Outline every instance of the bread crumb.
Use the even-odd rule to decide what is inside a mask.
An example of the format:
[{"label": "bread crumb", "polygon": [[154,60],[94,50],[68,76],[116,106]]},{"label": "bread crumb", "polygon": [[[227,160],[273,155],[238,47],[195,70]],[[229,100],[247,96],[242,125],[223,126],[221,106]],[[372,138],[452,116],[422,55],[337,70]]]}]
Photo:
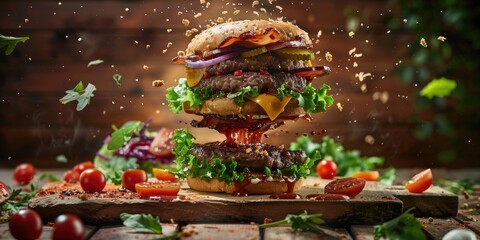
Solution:
[{"label": "bread crumb", "polygon": [[168,42],[167,44],[167,48],[169,48],[174,44],[172,42]]},{"label": "bread crumb", "polygon": [[143,69],[146,70],[150,69],[149,68],[149,66],[147,65],[143,65]]},{"label": "bread crumb", "polygon": [[198,18],[203,15],[202,14],[202,13],[198,13],[194,15],[194,18]]},{"label": "bread crumb", "polygon": [[354,52],[355,54],[356,48],[353,48],[349,50],[349,55],[352,55]]},{"label": "bread crumb", "polygon": [[259,1],[257,0],[256,0],[252,2],[252,8],[253,8],[257,5],[259,5]]},{"label": "bread crumb", "polygon": [[178,14],[176,15],[182,15],[184,13],[180,11],[176,13]]},{"label": "bread crumb", "polygon": [[207,2],[205,6],[206,8],[210,8],[209,7],[211,3],[209,2]]},{"label": "bread crumb", "polygon": [[356,62],[354,62],[353,65],[353,67],[358,67],[358,63]]},{"label": "bread crumb", "polygon": [[222,13],[223,15],[228,14],[228,11],[222,11]]},{"label": "bread crumb", "polygon": [[186,26],[189,26],[190,22],[188,19],[182,19],[182,24]]},{"label": "bread crumb", "polygon": [[200,4],[202,4],[202,5],[206,3],[206,0],[200,0]]},{"label": "bread crumb", "polygon": [[356,73],[355,76],[356,78],[357,76],[362,83],[363,79],[364,81],[366,77],[370,77],[372,76],[371,73],[367,73],[361,72],[360,73]]},{"label": "bread crumb", "polygon": [[244,151],[247,153],[253,152],[252,151],[252,149],[250,148],[248,148]]},{"label": "bread crumb", "polygon": [[225,22],[224,21],[224,18],[222,17],[218,17],[216,21],[216,22],[221,23]]},{"label": "bread crumb", "polygon": [[423,37],[420,41],[421,46],[423,46],[425,48],[429,47],[428,46],[424,38]]},{"label": "bread crumb", "polygon": [[283,10],[283,8],[281,6],[277,5],[276,7],[280,12],[280,14]]},{"label": "bread crumb", "polygon": [[240,12],[240,10],[236,10],[232,13],[235,15],[238,15]]},{"label": "bread crumb", "polygon": [[177,56],[182,57],[186,55],[185,51],[180,50],[180,51],[177,52]]},{"label": "bread crumb", "polygon": [[329,62],[331,62],[333,59],[333,57],[331,53],[329,52],[328,51],[325,55],[325,59]]},{"label": "bread crumb", "polygon": [[252,13],[258,17],[259,15],[260,14],[256,11],[252,11],[254,12]]},{"label": "bread crumb", "polygon": [[374,137],[370,135],[366,135],[364,139],[366,143],[371,144],[371,145],[375,143],[375,139]]},{"label": "bread crumb", "polygon": [[362,93],[366,93],[367,91],[367,86],[364,82],[361,86],[361,89]]},{"label": "bread crumb", "polygon": [[339,101],[336,105],[339,111],[342,111],[343,110],[343,106],[342,105]]},{"label": "bread crumb", "polygon": [[169,33],[172,32],[172,29],[167,29],[165,30]]},{"label": "bread crumb", "polygon": [[322,31],[320,29],[317,33],[317,37],[319,38],[322,34]]},{"label": "bread crumb", "polygon": [[350,31],[348,34],[350,38],[353,38],[355,34],[354,32]]},{"label": "bread crumb", "polygon": [[191,37],[192,33],[192,31],[190,30],[186,30],[185,35],[187,37]]},{"label": "bread crumb", "polygon": [[443,42],[447,39],[443,36],[439,36],[437,39]]}]

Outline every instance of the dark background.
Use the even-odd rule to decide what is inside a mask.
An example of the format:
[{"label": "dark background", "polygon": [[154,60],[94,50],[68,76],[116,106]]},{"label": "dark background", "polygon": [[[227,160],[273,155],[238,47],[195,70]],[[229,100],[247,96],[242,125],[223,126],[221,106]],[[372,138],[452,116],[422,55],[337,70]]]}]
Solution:
[{"label": "dark background", "polygon": [[[168,110],[165,98],[166,89],[176,84],[176,79],[184,76],[183,68],[169,62],[180,50],[184,50],[191,38],[185,36],[185,31],[192,28],[204,29],[205,25],[221,17],[233,20],[283,17],[296,23],[318,41],[313,48],[317,54],[314,64],[327,65],[333,69],[330,75],[313,81],[317,87],[327,82],[332,88],[335,104],[324,113],[314,115],[313,122],[290,122],[277,130],[270,132],[266,142],[277,145],[288,144],[302,134],[323,130],[350,149],[360,149],[363,155],[376,155],[386,157],[386,166],[405,167],[441,167],[456,168],[479,167],[479,140],[477,115],[478,105],[459,108],[462,99],[458,92],[446,99],[427,100],[417,94],[429,79],[443,77],[454,78],[464,65],[452,66],[459,71],[445,72],[423,72],[415,61],[419,50],[429,53],[451,47],[449,58],[469,62],[467,55],[459,55],[455,47],[472,44],[456,34],[447,23],[438,22],[440,30],[433,32],[422,32],[421,26],[428,30],[433,28],[418,9],[430,10],[430,21],[444,17],[445,11],[436,11],[450,6],[404,6],[384,1],[276,1],[271,4],[266,1],[259,1],[259,5],[252,7],[252,1],[213,1],[207,9],[200,1],[37,1],[1,1],[0,6],[0,34],[19,37],[26,36],[31,38],[25,43],[20,43],[11,56],[0,55],[0,167],[12,167],[22,162],[31,162],[40,167],[67,167],[84,160],[91,160],[105,137],[111,133],[111,124],[120,125],[126,121],[153,118],[151,130],[164,126],[175,128],[189,127],[200,143],[222,139],[222,135],[207,129],[193,129],[187,123],[198,117],[182,113],[177,115]],[[75,109],[76,103],[60,104],[58,100],[65,95],[65,90],[73,88],[79,81],[95,84],[97,90],[89,105],[79,113]],[[477,85],[467,85],[459,81],[459,89],[473,94],[478,92]],[[450,131],[445,134],[437,120],[444,112]],[[122,75],[122,86],[117,87],[111,76],[116,73]],[[164,80],[166,84],[160,88],[152,88],[152,80]],[[468,81],[479,81],[475,70],[468,72]],[[103,59],[103,64],[87,68],[88,61]],[[63,153],[69,160],[67,164],[57,162],[56,157]],[[419,42],[422,37],[428,38],[429,48],[422,48]],[[372,74],[362,81],[355,75],[362,72]],[[435,40],[439,34],[447,37],[446,44]],[[332,63],[325,60],[326,51],[333,55]],[[427,58],[422,64],[438,70]],[[348,54],[354,47],[361,58]],[[191,20],[188,27],[182,24],[182,18]],[[477,62],[472,65],[470,69],[478,69]],[[465,5],[462,10],[468,11],[471,6]],[[479,47],[471,45],[472,53]],[[315,135],[315,140],[320,141],[322,136]],[[234,10],[241,10],[238,15],[233,14]],[[442,31],[443,26],[453,31]],[[415,14],[416,19],[404,12]],[[341,102],[342,110],[335,105]],[[193,16],[202,13],[197,19]],[[355,33],[351,38],[350,31]]]}]

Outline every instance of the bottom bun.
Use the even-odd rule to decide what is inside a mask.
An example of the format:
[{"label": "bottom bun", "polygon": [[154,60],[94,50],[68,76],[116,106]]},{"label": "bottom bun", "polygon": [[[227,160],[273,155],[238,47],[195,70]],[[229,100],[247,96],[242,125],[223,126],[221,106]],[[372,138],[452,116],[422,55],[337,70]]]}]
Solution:
[{"label": "bottom bun", "polygon": [[[188,176],[186,177],[188,185],[191,189],[203,192],[217,192],[232,193],[236,191],[236,188],[234,184],[228,184],[222,181],[218,181],[216,178],[212,178],[209,182],[205,180],[198,178],[193,178]],[[288,184],[284,181],[265,181],[267,182],[252,183],[245,186],[244,190],[249,194],[261,194],[284,193],[288,191]],[[300,179],[296,181],[293,187],[293,192],[296,192],[302,188],[304,179],[300,177]]]}]

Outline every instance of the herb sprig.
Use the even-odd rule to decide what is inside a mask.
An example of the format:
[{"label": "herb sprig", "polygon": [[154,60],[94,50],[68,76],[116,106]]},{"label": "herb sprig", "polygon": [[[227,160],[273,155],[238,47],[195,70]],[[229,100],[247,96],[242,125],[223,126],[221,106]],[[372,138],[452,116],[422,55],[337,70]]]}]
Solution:
[{"label": "herb sprig", "polygon": [[5,55],[9,55],[13,52],[15,48],[18,43],[24,43],[30,38],[28,37],[17,37],[7,36],[0,34],[0,48],[6,47],[5,51]]},{"label": "herb sprig", "polygon": [[414,208],[410,208],[401,215],[395,218],[380,225],[376,225],[373,229],[374,239],[379,239],[383,238],[388,239],[400,239],[398,240],[407,239],[427,240],[422,230],[422,226],[415,218],[414,214],[410,213]]},{"label": "herb sprig", "polygon": [[84,88],[82,81],[80,81],[74,88],[66,91],[66,95],[64,97],[59,100],[62,104],[66,104],[72,101],[76,101],[78,102],[76,108],[77,112],[83,110],[86,106],[86,105],[90,103],[90,98],[94,96],[93,93],[96,89],[96,87],[92,84],[88,83],[87,87]]},{"label": "herb sprig", "polygon": [[318,226],[326,222],[322,219],[321,220],[322,214],[318,213],[319,214],[309,214],[305,210],[304,213],[298,215],[288,214],[285,219],[269,223],[261,224],[260,227],[262,228],[275,227],[286,224],[289,224],[293,232],[304,231],[312,231],[316,232],[323,233],[323,230]]}]

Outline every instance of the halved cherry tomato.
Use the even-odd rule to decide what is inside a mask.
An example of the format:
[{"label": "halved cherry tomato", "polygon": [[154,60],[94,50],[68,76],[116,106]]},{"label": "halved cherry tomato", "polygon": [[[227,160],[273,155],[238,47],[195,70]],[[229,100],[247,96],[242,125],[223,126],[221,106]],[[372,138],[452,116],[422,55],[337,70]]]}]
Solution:
[{"label": "halved cherry tomato", "polygon": [[414,176],[407,182],[405,186],[408,191],[414,193],[421,193],[428,189],[431,186],[432,182],[432,176],[431,169],[427,169],[419,173]]},{"label": "halved cherry tomato", "polygon": [[165,157],[172,157],[173,155],[172,151],[173,147],[173,143],[171,137],[172,139],[173,130],[168,128],[161,128],[157,133],[154,139],[151,144],[150,148],[150,152],[156,156],[161,158]]},{"label": "halved cherry tomato", "polygon": [[135,184],[135,188],[137,192],[141,197],[164,196],[176,196],[180,190],[180,183],[169,182],[165,181],[159,181],[157,182],[149,182],[139,183]]},{"label": "halved cherry tomato", "polygon": [[337,166],[335,162],[326,158],[318,163],[316,167],[316,171],[318,176],[324,179],[331,179],[335,177],[337,173]]},{"label": "halved cherry tomato", "polygon": [[22,209],[13,215],[9,220],[9,230],[11,235],[16,239],[38,239],[42,232],[43,224],[41,219],[39,215],[34,210],[28,209]]},{"label": "halved cherry tomato", "polygon": [[83,190],[87,192],[101,192],[104,188],[106,184],[106,178],[104,174],[100,171],[96,169],[88,169],[84,171],[83,171],[81,175],[80,176],[80,184]]},{"label": "halved cherry tomato", "polygon": [[135,184],[148,181],[148,179],[147,175],[145,171],[140,169],[131,169],[124,171],[122,175],[122,186],[126,189],[130,190],[131,191],[135,191]]},{"label": "halved cherry tomato", "polygon": [[158,168],[154,168],[152,169],[153,175],[154,175],[156,179],[164,181],[170,181],[174,182],[177,180],[175,176],[167,171],[168,170]]},{"label": "halved cherry tomato", "polygon": [[23,185],[27,184],[34,178],[35,172],[35,168],[32,164],[28,163],[24,163],[17,166],[14,171],[14,176],[13,174],[14,179],[18,184]]},{"label": "halved cherry tomato", "polygon": [[69,239],[72,240],[82,240],[85,233],[85,229],[83,224],[81,220],[77,216],[69,214],[62,214],[57,217],[54,224],[53,229],[52,239],[55,240]]},{"label": "halved cherry tomato", "polygon": [[9,198],[11,193],[10,190],[6,184],[1,181],[0,182],[0,203],[1,203],[8,199]]},{"label": "halved cherry tomato", "polygon": [[86,162],[83,162],[74,166],[73,170],[79,173],[80,174],[84,171],[88,169],[93,169],[94,167],[94,166],[93,162],[89,161],[84,161]]},{"label": "halved cherry tomato", "polygon": [[78,182],[80,178],[80,174],[76,171],[72,170],[68,170],[70,171],[65,172],[63,177],[64,181],[70,183],[74,183]]},{"label": "halved cherry tomato", "polygon": [[364,187],[366,182],[364,179],[358,178],[341,178],[333,181],[332,181],[325,186],[325,193],[334,194],[342,194],[346,195],[350,197],[353,197],[357,195],[362,191]]},{"label": "halved cherry tomato", "polygon": [[359,172],[352,174],[351,178],[361,178],[366,180],[367,181],[378,181],[380,177],[380,175],[378,171],[361,171],[363,172]]}]

